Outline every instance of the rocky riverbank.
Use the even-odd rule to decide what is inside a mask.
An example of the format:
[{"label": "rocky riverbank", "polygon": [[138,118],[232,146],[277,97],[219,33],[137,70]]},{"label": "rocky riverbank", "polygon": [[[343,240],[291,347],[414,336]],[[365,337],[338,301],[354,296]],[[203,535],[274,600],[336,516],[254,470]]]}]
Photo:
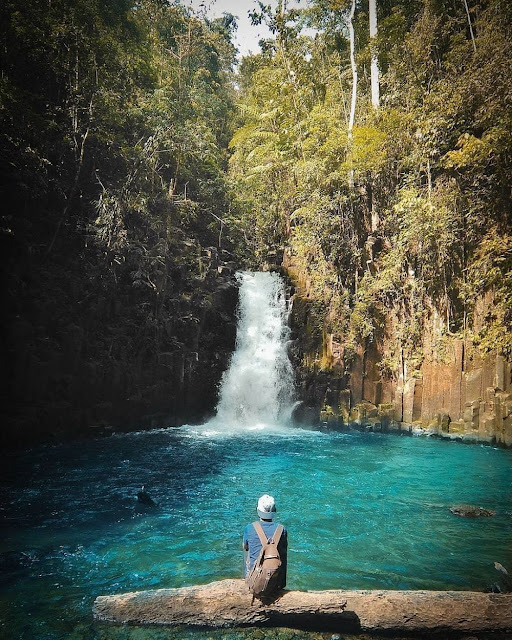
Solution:
[{"label": "rocky riverbank", "polygon": [[[473,444],[477,443],[501,446],[507,448],[512,446],[510,440],[498,440],[495,436],[481,433],[473,430],[459,430],[456,422],[452,427],[448,416],[440,413],[430,424],[424,425],[420,420],[413,423],[399,422],[393,419],[393,408],[388,405],[382,405],[376,406],[365,400],[353,407],[348,414],[348,419],[344,419],[343,415],[335,413],[331,406],[324,406],[320,411],[317,426],[322,429],[342,431],[354,431],[397,434],[421,437],[433,437],[447,440]],[[300,405],[295,412],[297,422],[304,423],[304,415],[312,416],[311,407],[305,409]]]}]

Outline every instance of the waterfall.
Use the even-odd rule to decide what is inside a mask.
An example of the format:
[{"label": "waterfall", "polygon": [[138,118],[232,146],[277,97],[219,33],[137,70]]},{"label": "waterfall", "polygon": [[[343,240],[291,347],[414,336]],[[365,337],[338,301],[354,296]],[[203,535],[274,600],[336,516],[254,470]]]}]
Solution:
[{"label": "waterfall", "polygon": [[283,282],[278,273],[267,272],[243,273],[236,274],[240,285],[236,346],[228,369],[222,379],[215,423],[219,427],[230,429],[239,428],[257,429],[285,423],[290,419],[294,396],[294,373],[287,351],[289,332],[287,321],[287,303]]}]

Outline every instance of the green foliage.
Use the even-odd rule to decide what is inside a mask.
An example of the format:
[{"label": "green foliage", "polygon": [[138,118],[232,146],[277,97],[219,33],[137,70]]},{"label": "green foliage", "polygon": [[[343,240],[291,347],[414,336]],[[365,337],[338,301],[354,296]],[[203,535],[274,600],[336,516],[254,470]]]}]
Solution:
[{"label": "green foliage", "polygon": [[[470,6],[473,43],[464,4],[439,0],[380,0],[377,46],[381,75],[381,107],[373,110],[370,99],[368,17],[366,3],[358,2],[354,22],[359,80],[355,127],[348,132],[352,80],[346,22],[351,2],[312,0],[303,8],[277,11],[260,2],[252,20],[268,22],[275,37],[265,43],[261,54],[244,58],[234,77],[233,16],[209,21],[179,3],[83,0],[47,2],[8,0],[2,6],[0,96],[1,156],[3,208],[1,230],[6,266],[5,308],[14,326],[20,317],[32,327],[25,361],[50,360],[49,344],[63,346],[70,325],[83,336],[82,359],[148,362],[149,354],[198,347],[193,328],[210,302],[206,292],[207,262],[220,255],[254,267],[285,262],[300,282],[308,305],[307,358],[311,365],[329,364],[321,343],[330,332],[352,353],[386,334],[395,345],[383,361],[383,370],[393,376],[404,358],[417,367],[422,360],[424,328],[435,316],[440,335],[472,335],[483,351],[511,352],[510,229],[512,225],[512,48],[510,3],[494,0]],[[478,315],[483,298],[489,303],[489,317],[479,326]],[[302,34],[303,24],[318,30],[313,38]],[[52,324],[52,306],[60,310]]]},{"label": "green foliage", "polygon": [[[235,110],[232,77],[235,50],[231,41],[233,22],[201,19],[179,4],[155,0],[103,2],[98,0],[6,1],[2,6],[0,96],[0,122],[2,183],[2,246],[7,276],[4,289],[5,331],[23,352],[22,362],[48,366],[63,354],[48,393],[70,397],[68,366],[77,377],[92,366],[97,384],[90,400],[92,404],[105,392],[100,381],[116,362],[128,373],[116,377],[114,394],[152,395],[165,376],[154,382],[158,353],[180,351],[175,362],[182,362],[187,349],[197,353],[197,317],[207,296],[205,278],[222,251],[243,256],[244,248],[230,212],[232,199],[225,173]],[[37,374],[17,366],[16,354],[9,352],[5,359],[12,372],[12,397],[31,410],[22,395],[26,380],[37,380]],[[65,345],[71,326],[81,338],[71,358]],[[28,327],[37,338],[20,340],[20,327]],[[167,398],[177,397],[179,387],[166,391]]]},{"label": "green foliage", "polygon": [[494,227],[484,237],[475,253],[475,257],[468,271],[467,280],[461,290],[461,294],[469,305],[473,306],[476,300],[475,296],[491,295],[493,303],[483,320],[482,327],[474,336],[474,341],[481,347],[484,352],[492,352],[497,351],[509,357],[512,355],[512,236],[508,234],[501,235]]},{"label": "green foliage", "polygon": [[[492,314],[479,338],[481,346],[509,354],[509,338],[511,326],[506,304],[510,302],[509,263],[503,248],[511,222],[512,130],[510,9],[497,0],[471,11],[474,48],[464,6],[446,2],[379,2],[378,53],[381,71],[381,109],[370,109],[368,69],[370,57],[366,8],[358,2],[354,26],[357,38],[356,57],[359,73],[358,105],[352,137],[347,132],[351,77],[345,21],[349,3],[332,3],[316,0],[301,12],[286,16],[288,29],[305,21],[319,29],[314,39],[286,39],[275,21],[275,48],[248,60],[242,68],[240,127],[232,140],[231,176],[239,195],[240,219],[260,257],[269,243],[285,248],[291,268],[312,302],[324,311],[316,319],[326,332],[338,332],[345,344],[364,344],[384,334],[394,335],[401,354],[417,365],[422,361],[424,328],[434,315],[442,324],[445,335],[468,331],[471,325],[469,298],[477,298],[492,289],[495,298]],[[490,223],[497,242],[493,248],[485,241]],[[480,287],[475,274],[483,271],[496,277],[488,276]],[[499,270],[484,262],[484,255],[504,266]]]}]

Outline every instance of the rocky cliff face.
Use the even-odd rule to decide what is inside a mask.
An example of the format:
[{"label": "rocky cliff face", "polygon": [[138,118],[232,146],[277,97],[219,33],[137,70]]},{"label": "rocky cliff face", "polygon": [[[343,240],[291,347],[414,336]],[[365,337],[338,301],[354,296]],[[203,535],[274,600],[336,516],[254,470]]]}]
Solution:
[{"label": "rocky cliff face", "polygon": [[[201,421],[212,414],[216,404],[218,385],[234,348],[236,336],[236,313],[238,290],[233,267],[213,248],[200,250],[194,244],[193,251],[201,251],[201,270],[196,274],[174,268],[173,277],[166,289],[166,298],[158,305],[150,304],[132,287],[103,291],[95,284],[89,293],[77,285],[77,291],[66,290],[73,277],[66,279],[56,295],[46,300],[33,298],[36,287],[32,287],[26,300],[17,297],[17,313],[12,312],[4,321],[4,366],[7,374],[2,405],[3,420],[2,439],[6,444],[28,445],[36,442],[110,433],[114,431],[168,426]],[[48,291],[48,277],[40,290]]]},{"label": "rocky cliff face", "polygon": [[[446,334],[435,312],[426,320],[420,359],[405,357],[391,319],[378,343],[368,343],[348,352],[341,336],[326,333],[315,337],[310,315],[310,303],[305,290],[298,290],[294,298],[291,320],[295,340],[293,354],[298,374],[299,393],[303,402],[296,412],[298,421],[312,421],[339,426],[350,426],[374,430],[394,430],[512,446],[512,364],[503,357],[492,353],[482,355],[471,340]],[[475,327],[483,321],[493,302],[489,298],[478,302],[473,320]]]}]

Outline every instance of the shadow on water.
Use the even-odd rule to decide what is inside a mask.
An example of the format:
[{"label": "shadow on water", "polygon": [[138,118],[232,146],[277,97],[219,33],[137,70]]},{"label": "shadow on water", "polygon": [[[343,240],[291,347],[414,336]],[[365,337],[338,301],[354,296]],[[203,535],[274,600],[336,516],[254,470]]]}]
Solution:
[{"label": "shadow on water", "polygon": [[[184,430],[168,429],[159,431],[122,435],[70,445],[40,447],[24,452],[13,452],[8,455],[2,470],[0,489],[2,504],[0,555],[0,607],[3,613],[1,630],[10,629],[8,637],[67,638],[73,618],[89,617],[92,594],[171,585],[176,581],[187,582],[189,558],[196,543],[195,503],[217,474],[228,464],[229,451],[219,442],[199,437]],[[150,507],[137,500],[137,493],[143,484],[156,504]],[[52,607],[58,613],[52,617],[48,615]],[[199,581],[201,571],[193,570]]]},{"label": "shadow on water", "polygon": [[[110,438],[85,442],[82,446],[65,445],[58,447],[43,447],[8,457],[2,480],[3,526],[27,527],[50,526],[57,523],[60,527],[80,525],[84,528],[130,520],[136,515],[152,515],[158,509],[160,513],[172,513],[177,506],[182,507],[194,492],[194,488],[209,476],[218,473],[225,463],[225,451],[206,442],[197,442],[192,448],[185,434],[178,430],[170,429],[156,432],[114,436]],[[156,505],[151,508],[137,500],[137,494],[143,484]]]},{"label": "shadow on water", "polygon": [[[83,446],[69,445],[40,447],[24,452],[10,452],[5,458],[0,485],[3,529],[58,525],[62,527],[79,524],[83,527],[116,523],[132,519],[134,515],[153,515],[157,508],[160,513],[172,513],[178,506],[182,507],[194,494],[195,488],[209,477],[223,471],[227,461],[237,456],[232,439],[242,439],[244,456],[267,456],[276,434],[261,432],[232,434],[228,433],[216,437],[207,437],[204,427],[192,430],[172,429],[121,435],[84,442]],[[341,434],[331,442],[344,450],[378,448],[378,457],[397,454],[389,439],[373,434]],[[308,454],[308,441],[300,443],[301,436],[314,435],[314,430],[280,430],[278,435],[297,439],[297,455]],[[144,484],[156,507],[137,502],[137,493]],[[7,550],[0,546],[0,552]]]},{"label": "shadow on water", "polygon": [[[169,535],[169,542],[176,525],[187,528],[187,521],[193,522],[193,507],[189,504],[196,499],[202,485],[208,484],[210,478],[220,472],[226,463],[227,452],[212,442],[199,440],[177,430],[171,429],[156,432],[114,436],[106,440],[88,441],[79,446],[67,445],[42,447],[8,456],[2,472],[0,494],[2,498],[0,556],[0,589],[36,579],[42,583],[53,575],[59,578],[58,587],[71,585],[79,576],[73,576],[74,567],[81,564],[82,580],[93,578],[88,572],[101,573],[101,563],[115,565],[122,561],[123,549],[140,554],[146,545],[149,554],[155,554],[154,563],[167,561],[152,550],[153,545],[162,548],[162,536]],[[137,498],[137,494],[144,483],[155,505],[143,504]],[[129,574],[115,581],[115,568],[110,578],[114,592],[129,581]]]},{"label": "shadow on water", "polygon": [[[391,632],[373,633],[361,633],[358,619],[355,615],[351,630],[345,625],[342,633],[336,625],[327,630],[308,631],[307,629],[294,629],[282,627],[234,628],[218,630],[207,630],[184,628],[175,629],[157,628],[137,628],[99,623],[78,626],[73,636],[75,640],[85,640],[91,638],[98,640],[174,640],[178,639],[183,640],[381,640],[385,638],[389,640],[476,640],[476,636],[465,633],[456,633],[449,635],[445,633],[439,634],[434,633],[409,635],[402,633]],[[478,633],[478,640],[511,640],[510,634]]]}]

